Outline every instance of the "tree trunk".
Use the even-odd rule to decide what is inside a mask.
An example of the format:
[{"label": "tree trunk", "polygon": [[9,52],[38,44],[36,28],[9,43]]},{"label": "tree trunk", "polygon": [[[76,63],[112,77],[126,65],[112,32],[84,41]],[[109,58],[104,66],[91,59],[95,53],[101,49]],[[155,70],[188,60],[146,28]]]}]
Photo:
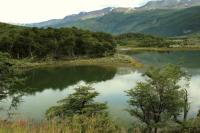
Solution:
[{"label": "tree trunk", "polygon": [[71,52],[72,56],[73,58],[75,56],[73,47]]},{"label": "tree trunk", "polygon": [[17,53],[17,59],[21,58],[19,57],[19,53]]},{"label": "tree trunk", "polygon": [[183,120],[186,121],[187,120],[187,116],[189,111],[190,106],[189,108],[188,95],[188,93],[186,89],[185,88],[185,93],[184,102],[185,106],[184,104],[184,115]]},{"label": "tree trunk", "polygon": [[155,128],[154,131],[154,133],[157,133],[157,128]]},{"label": "tree trunk", "polygon": [[30,56],[33,57],[32,52],[31,46],[29,49]]},{"label": "tree trunk", "polygon": [[152,133],[152,128],[151,127],[147,127],[145,131],[145,133]]}]

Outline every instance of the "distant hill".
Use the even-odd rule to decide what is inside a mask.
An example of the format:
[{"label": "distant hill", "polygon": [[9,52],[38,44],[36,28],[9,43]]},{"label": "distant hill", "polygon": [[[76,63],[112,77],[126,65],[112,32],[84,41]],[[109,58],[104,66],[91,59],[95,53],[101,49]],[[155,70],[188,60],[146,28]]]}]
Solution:
[{"label": "distant hill", "polygon": [[94,18],[102,16],[110,12],[111,10],[112,12],[112,8],[110,7],[106,8],[105,8],[101,10],[99,10],[88,12],[81,12],[78,14],[74,14],[67,16],[62,19],[54,19],[38,23],[28,24],[25,26],[38,27],[46,27],[59,24],[63,24],[69,22],[77,21],[78,20],[82,20]]},{"label": "distant hill", "polygon": [[194,7],[185,9],[173,10],[155,10],[141,11],[121,12],[113,12],[113,11],[101,17],[94,18],[90,19],[73,21],[64,23],[58,23],[53,25],[49,25],[50,27],[54,27],[58,28],[63,27],[76,27],[93,31],[99,31],[111,33],[115,34],[119,34],[133,32],[145,33],[154,35],[165,36],[181,36],[200,32],[200,7],[198,6],[199,7]]},{"label": "distant hill", "polygon": [[158,0],[156,1],[149,1],[148,3],[141,7],[137,8],[138,9],[146,10],[159,9],[176,9],[187,8],[195,6],[200,6],[200,0]]},{"label": "distant hill", "polygon": [[111,12],[127,12],[133,9],[127,8],[115,8],[109,7],[107,8],[106,8],[99,10],[88,12],[80,12],[79,14],[75,14],[67,16],[62,19],[54,19],[38,23],[28,24],[24,25],[26,26],[33,27],[52,27],[54,25],[61,25],[72,22],[77,21],[86,20],[88,19],[100,17],[105,15]]}]

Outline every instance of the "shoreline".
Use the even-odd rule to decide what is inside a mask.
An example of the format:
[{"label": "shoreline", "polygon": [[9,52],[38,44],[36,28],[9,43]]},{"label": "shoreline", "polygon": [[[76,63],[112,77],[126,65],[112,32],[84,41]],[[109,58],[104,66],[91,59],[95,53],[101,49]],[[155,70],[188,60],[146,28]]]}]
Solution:
[{"label": "shoreline", "polygon": [[200,47],[196,48],[191,47],[179,48],[158,48],[148,47],[150,48],[146,47],[131,47],[125,46],[123,47],[123,46],[116,49],[121,52],[122,50],[122,52],[125,51],[155,51],[156,53],[156,51],[160,52],[171,51],[200,51]]},{"label": "shoreline", "polygon": [[54,67],[71,66],[85,66],[90,65],[108,67],[125,67],[138,68],[142,68],[143,66],[144,65],[135,59],[127,55],[121,54],[116,54],[113,56],[111,56],[99,58],[87,58],[68,60],[63,59],[55,60],[36,61],[31,61],[31,59],[16,60],[12,60],[16,65],[17,68],[22,69],[28,70],[30,69],[41,68]]},{"label": "shoreline", "polygon": [[142,68],[145,66],[140,61],[135,59],[128,55],[124,54],[124,52],[130,52],[128,51],[139,52],[143,52],[147,51],[152,52],[168,52],[173,51],[171,52],[178,51],[200,51],[200,47],[198,48],[191,48],[193,47],[187,48],[156,48],[150,47],[152,48],[143,47],[139,47],[121,46],[123,47],[118,47],[117,50],[118,51],[115,55],[111,56],[104,57],[98,58],[87,58],[67,59],[56,59],[38,60],[33,61],[33,59],[25,59],[17,60],[19,59],[14,59],[10,62],[12,62],[17,65],[16,66],[17,68],[22,69],[28,70],[38,68],[58,67],[69,66],[89,66],[89,65],[93,66],[112,67],[123,67],[138,68]]}]

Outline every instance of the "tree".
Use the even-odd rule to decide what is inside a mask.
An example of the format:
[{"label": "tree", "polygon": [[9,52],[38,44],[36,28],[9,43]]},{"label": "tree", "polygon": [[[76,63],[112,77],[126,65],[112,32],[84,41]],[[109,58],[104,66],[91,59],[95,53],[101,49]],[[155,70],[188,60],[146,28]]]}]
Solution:
[{"label": "tree", "polygon": [[[20,99],[23,93],[23,90],[17,89],[16,90],[15,86],[23,83],[24,79],[25,78],[20,78],[21,72],[20,72],[16,69],[14,65],[10,60],[11,60],[9,55],[0,52],[0,101],[7,98],[9,96],[13,97],[12,98],[12,101],[10,106],[9,109],[10,110],[17,107],[17,104],[21,101],[18,99]],[[8,115],[10,115],[9,113],[8,111]]]},{"label": "tree", "polygon": [[34,28],[20,28],[20,30],[13,31],[11,30],[8,34],[0,35],[0,51],[9,53],[12,57],[20,59],[29,57],[44,58],[49,56],[56,58],[67,57],[72,58],[81,56],[88,57],[101,57],[107,55],[111,55],[115,52],[115,48],[116,48],[114,39],[112,35],[104,33],[95,33],[74,28],[62,28],[58,29],[48,28],[44,29]]},{"label": "tree", "polygon": [[0,53],[0,100],[4,99],[6,97],[10,94],[11,91],[13,86],[15,85],[17,80],[17,76],[16,72],[13,67],[13,63],[12,65],[9,61],[9,55],[7,54]]},{"label": "tree", "polygon": [[120,128],[108,117],[108,113],[105,111],[107,107],[106,103],[99,103],[94,101],[94,97],[95,99],[99,94],[92,87],[88,86],[82,86],[75,88],[75,92],[69,95],[69,96],[62,100],[58,101],[59,105],[49,108],[46,113],[46,116],[51,122],[52,118],[57,118],[57,119],[53,119],[53,122],[57,122],[57,120],[59,124],[61,119],[62,120],[62,124],[65,123],[67,127],[73,131],[71,132],[84,133],[90,132],[101,133],[108,133],[117,132],[115,133],[121,132],[121,128]]},{"label": "tree", "polygon": [[51,118],[56,117],[61,118],[72,117],[75,115],[84,115],[89,117],[97,114],[106,113],[105,110],[107,107],[105,103],[99,103],[94,101],[94,98],[99,95],[94,89],[89,86],[81,86],[77,88],[75,88],[75,92],[69,95],[69,96],[62,100],[58,101],[59,105],[49,108],[46,113],[47,118]]},{"label": "tree", "polygon": [[75,47],[75,43],[76,45],[75,40],[75,36],[73,34],[69,34],[69,35],[62,39],[62,41],[60,41],[60,50],[64,56],[65,55],[66,55],[70,57],[74,57],[75,55],[74,51]]},{"label": "tree", "polygon": [[[146,80],[143,82],[139,82],[136,87],[128,91],[127,92],[127,93],[130,98],[129,103],[131,107],[132,108],[128,109],[129,113],[134,116],[138,118],[147,125],[148,132],[152,132],[152,128],[154,128],[154,132],[157,132],[157,128],[167,121],[169,120],[178,121],[178,116],[185,110],[187,111],[186,107],[188,100],[184,97],[189,95],[186,93],[185,89],[183,86],[179,85],[179,81],[183,79],[187,82],[189,81],[189,76],[183,71],[182,71],[180,67],[172,65],[168,65],[162,68],[151,68],[146,71],[144,75],[144,76]],[[185,115],[188,113],[185,113],[184,118],[185,119]]]}]

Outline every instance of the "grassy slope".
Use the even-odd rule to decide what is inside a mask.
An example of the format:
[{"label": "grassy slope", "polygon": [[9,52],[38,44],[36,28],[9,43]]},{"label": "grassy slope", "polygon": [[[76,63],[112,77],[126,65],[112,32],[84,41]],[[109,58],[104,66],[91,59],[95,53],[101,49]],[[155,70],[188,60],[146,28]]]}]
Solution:
[{"label": "grassy slope", "polygon": [[196,33],[200,31],[200,7],[193,7],[191,8],[179,10],[162,10],[140,11],[136,11],[132,13],[111,13],[102,17],[93,19],[77,21],[72,23],[68,23],[60,25],[54,25],[54,27],[68,27],[75,26],[81,28],[88,29],[94,31],[101,31],[118,34],[130,32],[138,32],[151,34],[155,35],[166,36],[178,36],[185,35],[193,33]]}]

